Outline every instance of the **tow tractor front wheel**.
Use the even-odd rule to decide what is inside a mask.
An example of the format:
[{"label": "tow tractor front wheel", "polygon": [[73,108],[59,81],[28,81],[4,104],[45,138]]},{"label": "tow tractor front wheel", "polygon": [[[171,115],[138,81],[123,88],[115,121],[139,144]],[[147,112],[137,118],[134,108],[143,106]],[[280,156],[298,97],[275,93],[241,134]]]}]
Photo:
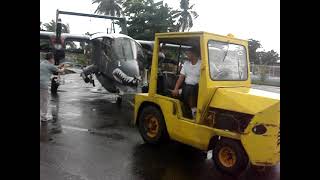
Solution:
[{"label": "tow tractor front wheel", "polygon": [[152,106],[148,106],[148,107],[143,108],[139,117],[139,122],[138,127],[141,135],[144,141],[150,144],[158,144],[164,140],[168,138],[167,130],[166,127],[164,119],[162,113],[156,107]]},{"label": "tow tractor front wheel", "polygon": [[224,138],[217,142],[217,143],[214,149],[213,150],[213,159],[218,169],[227,174],[232,175],[238,175],[245,171],[245,170],[248,166],[249,161],[246,153],[241,145],[241,143],[235,140]]}]

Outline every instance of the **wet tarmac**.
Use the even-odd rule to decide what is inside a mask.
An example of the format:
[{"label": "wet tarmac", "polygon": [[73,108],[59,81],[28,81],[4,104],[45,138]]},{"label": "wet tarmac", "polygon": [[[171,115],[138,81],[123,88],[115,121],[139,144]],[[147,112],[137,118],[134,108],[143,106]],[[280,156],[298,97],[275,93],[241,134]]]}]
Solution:
[{"label": "wet tarmac", "polygon": [[231,179],[256,180],[276,180],[280,179],[280,165],[262,172],[258,173],[254,169],[250,169],[246,174],[236,178],[225,175],[216,170],[212,161],[208,159],[206,153],[180,143],[173,142],[160,146],[151,146],[144,143],[137,130],[131,123],[133,116],[132,95],[124,95],[121,107],[117,107],[115,96],[106,92],[98,87],[93,87],[89,84],[85,84],[78,74],[65,75],[65,84],[59,87],[58,95],[51,97],[49,109],[49,116],[52,116],[52,121],[40,124],[40,179],[45,180],[172,180],[192,180],[196,179],[203,180],[227,180]]}]

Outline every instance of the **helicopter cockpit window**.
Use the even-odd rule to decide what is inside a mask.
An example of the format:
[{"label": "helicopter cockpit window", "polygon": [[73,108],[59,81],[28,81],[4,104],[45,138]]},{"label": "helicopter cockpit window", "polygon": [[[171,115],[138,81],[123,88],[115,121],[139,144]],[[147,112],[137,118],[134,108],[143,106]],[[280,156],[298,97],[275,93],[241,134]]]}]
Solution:
[{"label": "helicopter cockpit window", "polygon": [[133,41],[136,47],[137,51],[136,50],[137,54],[137,58],[136,56],[137,59],[142,58],[144,58],[144,53],[142,47],[142,46],[137,43]]},{"label": "helicopter cockpit window", "polygon": [[136,59],[137,58],[133,58],[137,55],[133,52],[136,51],[136,48],[132,47],[132,43],[131,42],[132,40],[125,38],[118,38],[120,39],[115,39],[114,44],[114,48],[113,46],[115,53],[115,57],[116,55],[117,59],[132,60]]},{"label": "helicopter cockpit window", "polygon": [[137,59],[138,48],[135,42],[131,40],[130,41],[131,45],[133,52],[132,50],[133,54],[133,59]]},{"label": "helicopter cockpit window", "polygon": [[103,42],[103,48],[102,48],[106,56],[108,56],[110,59],[112,56],[112,51],[113,53],[112,49],[112,45],[114,41],[113,39],[109,38],[104,38],[100,40]]}]

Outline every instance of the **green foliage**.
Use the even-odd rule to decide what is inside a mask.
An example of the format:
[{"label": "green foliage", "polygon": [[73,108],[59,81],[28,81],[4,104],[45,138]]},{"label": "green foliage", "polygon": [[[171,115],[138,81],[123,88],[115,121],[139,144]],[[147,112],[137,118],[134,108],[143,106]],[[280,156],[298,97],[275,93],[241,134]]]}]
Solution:
[{"label": "green foliage", "polygon": [[[167,4],[163,4],[163,1],[155,3],[154,0],[92,0],[93,5],[95,3],[99,4],[95,12],[96,13],[115,16],[114,15],[120,16],[122,13],[127,19],[128,31],[128,35],[136,39],[149,40],[153,40],[155,33],[159,32],[163,32],[182,31],[189,30],[193,25],[193,19],[197,18],[198,14],[194,11],[192,11],[194,5],[189,6],[189,0],[181,0],[180,5],[181,10],[172,10]],[[178,19],[176,23],[174,22]]]},{"label": "green foliage", "polygon": [[176,30],[176,25],[174,25],[173,15],[172,8],[165,4],[161,1],[155,4],[153,0],[128,0],[123,3],[124,13],[128,20],[127,22],[128,26],[128,35],[136,39],[149,40],[153,40],[155,33],[162,32],[168,32]]},{"label": "green foliage", "polygon": [[96,10],[95,9],[95,13],[107,15],[116,16],[120,17],[122,8],[121,9],[122,0],[92,0],[92,4],[96,3],[99,4]]},{"label": "green foliage", "polygon": [[199,16],[196,11],[192,11],[192,9],[194,6],[194,4],[190,6],[189,5],[189,0],[181,0],[180,3],[180,10],[177,10],[173,11],[173,18],[179,18],[177,26],[178,26],[178,30],[183,32],[186,30],[190,31],[189,30],[193,27],[193,19],[195,19]]},{"label": "green foliage", "polygon": [[248,40],[249,52],[249,56],[250,62],[254,64],[265,65],[272,65],[277,63],[277,62],[280,58],[279,54],[273,50],[265,52],[266,51],[256,51],[260,48],[262,48],[260,41],[252,39],[250,39]]},{"label": "green foliage", "polygon": [[277,62],[280,58],[278,53],[273,50],[265,52],[264,51],[260,52],[259,53],[259,58],[261,59],[261,63],[265,65],[273,65],[277,63]]},{"label": "green foliage", "polygon": [[76,57],[75,62],[78,64],[85,66],[89,64],[88,62],[89,60],[84,56],[86,55],[81,54],[77,54]]},{"label": "green foliage", "polygon": [[267,77],[268,69],[266,65],[262,65],[260,66],[259,67],[259,72],[258,70],[259,77],[261,82],[264,82],[265,81]]},{"label": "green foliage", "polygon": [[257,50],[258,49],[262,47],[262,46],[260,42],[260,41],[252,39],[249,39],[248,42],[249,52],[249,56],[250,62],[256,64],[260,64],[259,60],[259,56]]},{"label": "green foliage", "polygon": [[[53,20],[52,20],[48,23],[43,24],[44,28],[45,26],[45,31],[54,32],[56,31],[56,22]],[[62,24],[61,28],[62,26],[62,31],[60,32],[65,33],[70,33],[70,29],[69,24],[63,24],[62,22],[61,26]]]},{"label": "green foliage", "polygon": [[77,53],[72,53],[66,52],[66,59],[68,59],[72,61],[73,63],[82,65],[83,66],[87,66],[89,64],[90,58],[83,54]]}]

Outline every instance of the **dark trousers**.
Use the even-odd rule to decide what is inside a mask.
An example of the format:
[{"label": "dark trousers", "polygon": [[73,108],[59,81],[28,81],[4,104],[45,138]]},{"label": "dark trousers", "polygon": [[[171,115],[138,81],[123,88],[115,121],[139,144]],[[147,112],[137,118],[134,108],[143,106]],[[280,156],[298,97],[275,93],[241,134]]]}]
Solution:
[{"label": "dark trousers", "polygon": [[195,107],[197,106],[198,92],[198,88],[199,88],[198,84],[194,85],[189,85],[184,83],[182,89],[182,100],[185,104],[185,105],[189,106],[189,108]]}]

